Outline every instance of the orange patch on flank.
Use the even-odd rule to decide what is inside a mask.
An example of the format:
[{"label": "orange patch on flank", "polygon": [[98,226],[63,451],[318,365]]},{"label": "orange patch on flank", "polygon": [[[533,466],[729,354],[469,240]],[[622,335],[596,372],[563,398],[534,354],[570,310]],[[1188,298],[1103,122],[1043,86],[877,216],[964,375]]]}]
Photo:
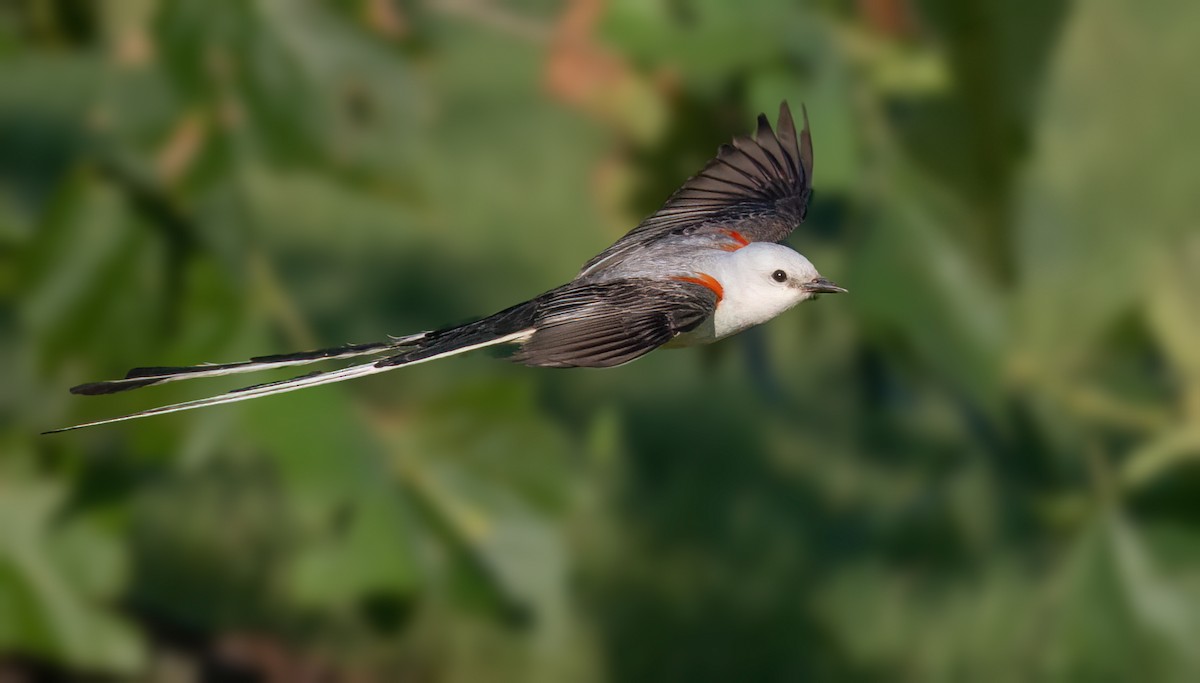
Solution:
[{"label": "orange patch on flank", "polygon": [[750,244],[750,241],[743,235],[740,232],[732,230],[721,230],[722,233],[730,237],[734,242],[734,244],[723,246],[722,249],[728,251],[735,251]]},{"label": "orange patch on flank", "polygon": [[712,291],[716,295],[718,303],[722,300],[724,292],[721,283],[710,275],[705,273],[699,273],[696,277],[686,276],[681,276],[672,278],[676,280],[700,285],[705,287]]}]

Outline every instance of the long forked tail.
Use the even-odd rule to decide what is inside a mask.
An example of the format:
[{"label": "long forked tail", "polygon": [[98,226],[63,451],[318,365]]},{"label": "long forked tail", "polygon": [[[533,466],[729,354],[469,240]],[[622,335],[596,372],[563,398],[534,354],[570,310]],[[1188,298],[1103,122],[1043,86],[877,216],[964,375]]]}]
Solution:
[{"label": "long forked tail", "polygon": [[392,339],[387,342],[353,345],[315,351],[260,357],[238,363],[181,367],[133,368],[124,379],[80,385],[71,389],[72,393],[91,395],[112,393],[177,380],[233,374],[312,363],[321,361],[394,352],[384,358],[329,371],[319,371],[289,379],[252,385],[214,396],[154,408],[122,416],[89,422],[43,432],[50,434],[151,416],[247,400],[361,377],[434,360],[486,347],[523,341],[533,332],[525,323],[524,304],[479,321],[453,328]]},{"label": "long forked tail", "polygon": [[157,366],[133,368],[121,379],[81,384],[71,388],[70,393],[84,395],[98,395],[115,393],[174,381],[245,373],[284,367],[303,365],[324,361],[379,354],[416,345],[427,333],[420,333],[404,337],[392,338],[388,341],[364,344],[354,344],[331,348],[294,353],[255,357],[245,361],[223,364],[203,364],[192,366]]}]

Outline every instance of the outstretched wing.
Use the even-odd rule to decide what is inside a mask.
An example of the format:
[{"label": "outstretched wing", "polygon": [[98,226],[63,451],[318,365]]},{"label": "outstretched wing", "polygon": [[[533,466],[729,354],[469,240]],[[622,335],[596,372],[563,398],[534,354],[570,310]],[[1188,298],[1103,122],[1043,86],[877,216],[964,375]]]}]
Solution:
[{"label": "outstretched wing", "polygon": [[782,102],[775,131],[764,114],[759,114],[755,137],[740,136],[719,148],[717,156],[673,194],[659,210],[585,265],[580,276],[589,275],[663,239],[735,232],[747,241],[781,241],[805,219],[810,194],[813,163],[811,140],[806,111],[802,105],[803,127],[798,137],[789,107]]},{"label": "outstretched wing", "polygon": [[667,343],[680,334],[694,329],[713,314],[719,299],[719,293],[695,277],[683,280],[628,279],[596,283],[574,284],[549,292],[539,304],[533,333],[510,359],[530,366],[553,367],[611,367],[632,361]]}]

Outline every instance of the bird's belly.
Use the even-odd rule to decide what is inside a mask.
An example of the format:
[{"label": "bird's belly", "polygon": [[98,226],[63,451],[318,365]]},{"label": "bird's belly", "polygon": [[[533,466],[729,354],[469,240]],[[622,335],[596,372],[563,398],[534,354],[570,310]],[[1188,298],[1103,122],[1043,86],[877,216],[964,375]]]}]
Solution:
[{"label": "bird's belly", "polygon": [[691,331],[679,335],[666,344],[665,348],[685,347],[711,343],[732,335],[751,327],[755,323],[741,320],[738,316],[729,314],[728,307],[718,306],[714,314]]},{"label": "bird's belly", "polygon": [[681,334],[675,337],[664,345],[663,348],[682,348],[710,343],[720,338],[715,335],[713,324],[713,318],[711,317],[697,327],[687,332]]}]

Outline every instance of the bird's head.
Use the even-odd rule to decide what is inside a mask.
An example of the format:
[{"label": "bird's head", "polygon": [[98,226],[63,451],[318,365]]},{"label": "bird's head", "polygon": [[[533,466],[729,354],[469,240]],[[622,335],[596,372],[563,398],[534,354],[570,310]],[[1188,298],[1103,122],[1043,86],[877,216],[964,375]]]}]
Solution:
[{"label": "bird's head", "polygon": [[843,293],[848,291],[822,276],[807,258],[788,247],[776,243],[756,242],[731,253],[723,283],[725,294],[724,303],[734,305],[722,307],[736,313],[739,320],[733,325],[740,327],[758,324],[774,317],[803,301],[813,298],[822,293]]},{"label": "bird's head", "polygon": [[756,242],[734,252],[732,258],[737,279],[748,289],[768,298],[794,299],[793,305],[823,293],[843,293],[847,291],[822,276],[806,257],[790,248],[779,244],[763,242]]}]

